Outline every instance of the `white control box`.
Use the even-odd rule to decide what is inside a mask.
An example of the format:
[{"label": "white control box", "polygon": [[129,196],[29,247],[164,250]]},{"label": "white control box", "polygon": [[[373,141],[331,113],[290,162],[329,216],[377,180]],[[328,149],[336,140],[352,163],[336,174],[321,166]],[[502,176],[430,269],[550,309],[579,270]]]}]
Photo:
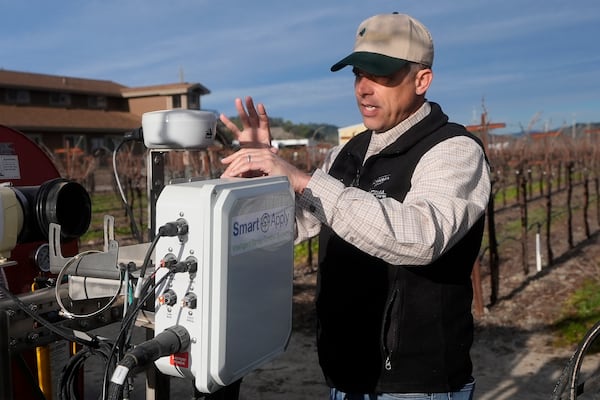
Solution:
[{"label": "white control box", "polygon": [[[176,260],[196,259],[198,264],[197,273],[177,273],[156,289],[155,335],[172,325],[183,325],[191,335],[191,345],[187,351],[157,360],[156,365],[163,374],[195,379],[195,386],[200,392],[210,393],[239,379],[284,351],[288,343],[292,325],[294,202],[287,177],[266,177],[249,179],[219,179],[176,184],[165,186],[157,202],[156,210],[156,227],[182,218],[188,223],[189,232],[181,237],[164,237],[158,240],[155,250],[155,262],[174,256]],[[165,268],[159,268],[156,275],[157,282],[166,272]]]}]

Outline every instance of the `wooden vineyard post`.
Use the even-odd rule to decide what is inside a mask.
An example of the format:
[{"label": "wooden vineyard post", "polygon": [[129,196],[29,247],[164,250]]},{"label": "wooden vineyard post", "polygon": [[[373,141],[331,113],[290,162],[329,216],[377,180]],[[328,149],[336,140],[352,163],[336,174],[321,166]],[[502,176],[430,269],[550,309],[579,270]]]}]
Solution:
[{"label": "wooden vineyard post", "polygon": [[518,198],[521,217],[521,253],[523,272],[527,276],[529,272],[528,257],[528,221],[527,198],[527,180],[524,174],[524,164],[522,164],[517,172],[517,187],[519,190]]},{"label": "wooden vineyard post", "polygon": [[477,258],[474,264],[472,271],[473,300],[474,309],[474,313],[477,318],[482,317],[484,312],[483,300],[481,279],[480,264],[479,258]]}]

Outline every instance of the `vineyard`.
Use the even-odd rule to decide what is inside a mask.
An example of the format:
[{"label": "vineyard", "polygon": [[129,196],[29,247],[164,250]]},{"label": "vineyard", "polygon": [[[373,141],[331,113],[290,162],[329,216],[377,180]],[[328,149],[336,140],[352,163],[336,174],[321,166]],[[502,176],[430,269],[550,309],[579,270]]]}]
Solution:
[{"label": "vineyard", "polygon": [[597,136],[588,135],[577,139],[565,136],[543,136],[537,139],[527,137],[504,142],[500,145],[488,145],[488,155],[492,169],[492,195],[487,214],[488,224],[480,259],[482,275],[489,277],[489,304],[493,305],[497,301],[503,276],[519,274],[524,282],[533,275],[539,273],[559,260],[570,255],[578,246],[583,244],[597,232],[600,226],[600,157]]},{"label": "vineyard", "polygon": [[[576,138],[564,135],[550,136],[497,138],[485,141],[492,174],[492,196],[488,208],[486,229],[478,263],[474,269],[475,313],[480,314],[486,305],[493,306],[501,297],[501,288],[505,280],[519,278],[522,285],[527,285],[527,281],[558,261],[570,256],[600,230],[600,144],[594,134]],[[98,248],[102,237],[103,214],[115,215],[118,240],[124,244],[148,240],[148,202],[145,158],[140,149],[124,146],[115,159],[119,179],[118,184],[112,172],[112,156],[95,157],[94,164],[101,167],[90,168],[91,161],[81,162],[72,159],[69,166],[82,165],[94,175],[66,170],[66,175],[79,180],[93,193],[93,220],[89,231],[81,240],[81,248]],[[189,177],[217,178],[223,169],[219,160],[230,152],[220,147],[194,152],[181,151],[165,153],[165,182],[183,180]],[[307,171],[314,169],[324,159],[328,146],[309,148],[283,149],[279,153],[290,162]],[[297,253],[306,259],[297,259],[298,264],[312,269],[314,243],[308,247],[298,248]]]}]

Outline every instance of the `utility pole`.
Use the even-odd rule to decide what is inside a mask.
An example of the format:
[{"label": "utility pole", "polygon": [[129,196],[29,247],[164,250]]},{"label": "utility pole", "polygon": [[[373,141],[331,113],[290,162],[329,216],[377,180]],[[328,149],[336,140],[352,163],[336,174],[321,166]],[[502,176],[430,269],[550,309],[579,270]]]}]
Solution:
[{"label": "utility pole", "polygon": [[484,110],[481,115],[481,120],[480,124],[476,125],[467,125],[466,128],[469,132],[481,134],[480,135],[483,142],[486,153],[488,152],[489,148],[489,134],[490,130],[502,128],[506,127],[506,123],[494,123],[490,122],[487,118],[487,111]]}]

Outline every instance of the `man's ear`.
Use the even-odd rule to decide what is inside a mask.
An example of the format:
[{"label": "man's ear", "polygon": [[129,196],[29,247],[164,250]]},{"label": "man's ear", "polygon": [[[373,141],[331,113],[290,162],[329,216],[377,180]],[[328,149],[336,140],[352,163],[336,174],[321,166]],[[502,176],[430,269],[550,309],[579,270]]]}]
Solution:
[{"label": "man's ear", "polygon": [[433,72],[430,68],[426,68],[418,71],[415,78],[416,92],[417,95],[424,95],[429,88],[433,79]]}]

